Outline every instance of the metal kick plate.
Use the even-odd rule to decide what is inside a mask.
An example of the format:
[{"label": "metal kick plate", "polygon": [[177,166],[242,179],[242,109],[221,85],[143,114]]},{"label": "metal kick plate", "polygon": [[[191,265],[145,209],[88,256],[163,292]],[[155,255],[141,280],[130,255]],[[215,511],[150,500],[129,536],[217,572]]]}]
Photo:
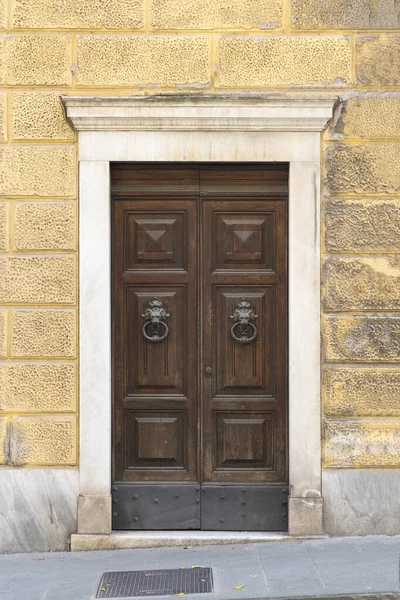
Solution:
[{"label": "metal kick plate", "polygon": [[153,596],[164,595],[209,593],[213,591],[213,577],[211,568],[198,568],[194,569],[179,569],[113,572],[104,573],[100,582],[96,598],[122,598],[144,596]]},{"label": "metal kick plate", "polygon": [[172,484],[162,485],[152,485],[114,484],[112,490],[113,515],[112,519],[113,529],[118,530],[155,530],[176,529],[180,530],[191,529],[200,529],[200,485],[176,485]]},{"label": "metal kick plate", "polygon": [[287,507],[288,499],[288,487],[282,486],[201,486],[201,530],[258,531],[287,531],[288,527]]}]

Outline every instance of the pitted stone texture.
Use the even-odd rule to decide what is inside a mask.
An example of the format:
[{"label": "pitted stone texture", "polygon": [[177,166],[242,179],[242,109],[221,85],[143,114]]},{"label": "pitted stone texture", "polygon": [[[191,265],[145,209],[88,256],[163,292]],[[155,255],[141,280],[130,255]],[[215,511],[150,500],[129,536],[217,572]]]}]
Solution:
[{"label": "pitted stone texture", "polygon": [[9,207],[7,202],[0,202],[0,251],[8,251],[8,221]]},{"label": "pitted stone texture", "polygon": [[7,454],[7,439],[8,419],[5,417],[0,417],[0,464],[5,464],[8,459]]},{"label": "pitted stone texture", "polygon": [[12,318],[12,357],[17,358],[29,357],[44,358],[71,358],[75,357],[76,339],[76,310],[47,310],[21,309],[13,311]]},{"label": "pitted stone texture", "polygon": [[117,86],[152,85],[161,86],[187,85],[202,86],[208,85],[210,81],[210,39],[205,36],[183,36],[161,35],[119,36],[77,36],[77,53],[78,57],[77,80],[78,85],[85,86],[89,85],[110,87]]},{"label": "pitted stone texture", "polygon": [[9,362],[0,364],[0,412],[25,412],[29,413],[42,412],[74,412],[76,408],[76,368],[74,364],[43,363],[19,363]]},{"label": "pitted stone texture", "polygon": [[227,35],[221,37],[219,46],[220,66],[219,84],[222,86],[235,87],[272,86],[278,85],[291,86],[301,85],[328,86],[346,86],[351,80],[351,51],[348,38],[344,36],[328,36],[324,37],[312,36],[253,36]]},{"label": "pitted stone texture", "polygon": [[332,199],[325,202],[325,247],[329,252],[356,253],[398,253],[400,246],[400,199],[375,199],[377,200],[359,199]]},{"label": "pitted stone texture", "polygon": [[400,192],[400,143],[381,143],[383,144],[362,145],[330,144],[325,153],[325,163],[326,171],[325,182],[330,193],[334,194],[349,193],[364,195],[369,194],[390,193],[394,194]]},{"label": "pitted stone texture", "polygon": [[74,140],[74,133],[65,118],[60,99],[60,94],[51,92],[14,92],[11,97],[12,131],[11,135],[13,140]]},{"label": "pitted stone texture", "polygon": [[342,368],[328,369],[324,370],[323,401],[324,414],[328,417],[387,417],[400,415],[400,369],[386,368],[366,368]]},{"label": "pitted stone texture", "polygon": [[106,2],[102,0],[90,0],[90,2],[82,2],[82,0],[59,0],[55,3],[48,0],[13,0],[12,25],[14,29],[22,28],[55,29],[131,29],[144,27],[144,0],[110,0]]},{"label": "pitted stone texture", "polygon": [[223,0],[187,0],[183,2],[175,0],[152,0],[152,26],[156,29],[230,29],[247,29],[252,28],[273,29],[282,25],[282,0],[231,0],[227,2]]},{"label": "pitted stone texture", "polygon": [[5,29],[6,27],[6,13],[8,0],[0,0],[0,29]]},{"label": "pitted stone texture", "polygon": [[295,29],[354,29],[359,30],[380,29],[396,29],[400,27],[400,0],[292,0],[292,24]]},{"label": "pitted stone texture", "polygon": [[0,310],[0,358],[5,358],[7,355],[7,326],[8,310]]},{"label": "pitted stone texture", "polygon": [[10,463],[14,465],[74,465],[76,461],[76,417],[71,415],[50,416],[14,417],[11,422],[10,445]]},{"label": "pitted stone texture", "polygon": [[324,318],[324,348],[326,361],[330,362],[400,362],[400,316],[337,316],[329,315]]},{"label": "pitted stone texture", "polygon": [[0,84],[4,84],[6,80],[6,71],[5,50],[5,43],[6,39],[4,36],[0,36],[0,57],[2,57],[2,60],[0,60]]},{"label": "pitted stone texture", "polygon": [[0,142],[2,142],[6,141],[7,135],[7,127],[6,129],[7,121],[7,115],[6,111],[7,107],[7,97],[5,93],[1,93],[0,96]]},{"label": "pitted stone texture", "polygon": [[396,421],[376,421],[344,420],[326,420],[324,424],[324,439],[323,464],[325,468],[382,468],[387,467],[400,468],[400,423]]},{"label": "pitted stone texture", "polygon": [[400,255],[388,257],[328,258],[325,262],[323,268],[323,303],[326,311],[338,311],[359,310],[384,311],[400,311]]},{"label": "pitted stone texture", "polygon": [[14,248],[18,250],[75,250],[76,246],[76,205],[73,203],[61,203],[63,202],[51,203],[46,202],[30,203],[16,203],[14,213]]},{"label": "pitted stone texture", "polygon": [[389,34],[385,35],[362,35],[357,38],[356,48],[357,78],[358,83],[362,85],[381,86],[398,86],[400,83],[400,35],[394,34]]},{"label": "pitted stone texture", "polygon": [[6,195],[21,196],[61,197],[68,196],[73,198],[76,194],[76,149],[72,146],[25,146],[21,147],[5,146],[0,149],[0,194]]},{"label": "pitted stone texture", "polygon": [[70,36],[42,35],[17,35],[6,38],[5,53],[7,84],[14,85],[50,86],[55,85],[67,86],[71,85],[72,79],[71,66],[72,48]]},{"label": "pitted stone texture", "polygon": [[18,304],[73,304],[75,300],[76,262],[75,256],[2,256],[0,260],[0,302]]},{"label": "pitted stone texture", "polygon": [[334,117],[331,123],[329,134],[332,139],[355,138],[376,140],[374,139],[396,139],[400,138],[400,94],[389,92],[381,93],[367,94],[350,98],[337,104]]}]

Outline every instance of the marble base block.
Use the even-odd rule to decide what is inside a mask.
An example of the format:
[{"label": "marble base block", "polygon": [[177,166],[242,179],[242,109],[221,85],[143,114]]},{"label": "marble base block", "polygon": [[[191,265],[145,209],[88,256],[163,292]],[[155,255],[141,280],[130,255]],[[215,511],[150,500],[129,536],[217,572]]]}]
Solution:
[{"label": "marble base block", "polygon": [[78,471],[71,469],[17,469],[4,467],[0,469],[0,553],[44,552],[49,551],[64,551],[69,549],[70,535],[76,531],[76,500],[78,492]]},{"label": "marble base block", "polygon": [[111,496],[88,496],[80,495],[78,498],[78,534],[111,534]]},{"label": "marble base block", "polygon": [[304,497],[299,498],[291,497],[289,500],[289,536],[317,536],[323,534],[323,499],[316,497]]},{"label": "marble base block", "polygon": [[337,536],[386,535],[400,535],[400,470],[346,470],[326,470],[322,472],[322,482],[324,501],[324,510],[325,532],[330,535]]}]

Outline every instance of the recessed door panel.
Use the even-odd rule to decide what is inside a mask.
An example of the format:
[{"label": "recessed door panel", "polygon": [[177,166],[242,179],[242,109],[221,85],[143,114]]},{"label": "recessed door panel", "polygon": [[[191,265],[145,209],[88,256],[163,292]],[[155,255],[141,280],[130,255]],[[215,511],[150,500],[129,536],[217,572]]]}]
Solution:
[{"label": "recessed door panel", "polygon": [[215,438],[216,470],[227,469],[264,469],[269,470],[273,469],[274,439],[274,414],[270,412],[263,413],[251,412],[225,412],[220,411],[215,413],[216,419]]},{"label": "recessed door panel", "polygon": [[186,469],[187,459],[187,443],[185,431],[187,427],[185,423],[185,411],[126,411],[126,469],[141,469],[146,468],[159,469],[165,467],[177,469]]},{"label": "recessed door panel", "polygon": [[[126,396],[138,394],[178,394],[187,395],[188,351],[187,329],[184,329],[184,325],[187,301],[187,286],[182,286],[169,289],[155,285],[146,290],[139,286],[128,285],[125,289],[125,328],[127,336],[127,342],[125,346],[125,360]],[[166,336],[164,340],[158,341],[152,341],[154,328],[150,318],[147,322],[145,316],[155,298],[164,306],[160,308],[168,315],[163,323],[159,325],[159,337]]]},{"label": "recessed door panel", "polygon": [[187,241],[186,234],[187,228],[185,212],[160,213],[156,211],[141,212],[126,212],[125,219],[125,270],[148,269],[185,269],[187,261]]},{"label": "recessed door panel", "polygon": [[[215,286],[214,291],[215,303],[213,307],[213,314],[218,315],[215,326],[215,372],[217,373],[215,395],[256,395],[273,396],[274,368],[274,327],[275,299],[273,286],[263,289],[236,286],[228,290],[224,287]],[[240,316],[236,320],[235,313],[242,302],[247,302],[254,315],[253,319],[249,323],[245,332],[245,339],[241,342],[241,329]],[[247,341],[251,336],[255,336],[253,341]]]},{"label": "recessed door panel", "polygon": [[239,270],[261,270],[274,271],[275,265],[275,231],[274,212],[256,214],[249,213],[237,214],[233,213],[215,212],[213,225],[214,237],[220,240],[219,244],[214,247],[214,270],[234,269]]}]

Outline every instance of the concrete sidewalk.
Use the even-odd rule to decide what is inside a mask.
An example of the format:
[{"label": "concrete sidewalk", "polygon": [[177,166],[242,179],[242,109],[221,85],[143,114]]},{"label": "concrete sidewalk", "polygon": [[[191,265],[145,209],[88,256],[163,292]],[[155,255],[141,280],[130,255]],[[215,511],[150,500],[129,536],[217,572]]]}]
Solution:
[{"label": "concrete sidewalk", "polygon": [[0,600],[90,600],[95,598],[101,575],[107,571],[121,571],[191,567],[195,565],[213,567],[214,589],[213,594],[190,595],[190,600],[208,600],[315,597],[324,598],[340,595],[347,599],[356,594],[363,594],[365,598],[400,598],[399,575],[400,537],[373,536],[375,537],[321,539],[294,541],[281,541],[253,544],[214,546],[209,545],[186,548],[160,548],[70,553],[0,555]]}]

